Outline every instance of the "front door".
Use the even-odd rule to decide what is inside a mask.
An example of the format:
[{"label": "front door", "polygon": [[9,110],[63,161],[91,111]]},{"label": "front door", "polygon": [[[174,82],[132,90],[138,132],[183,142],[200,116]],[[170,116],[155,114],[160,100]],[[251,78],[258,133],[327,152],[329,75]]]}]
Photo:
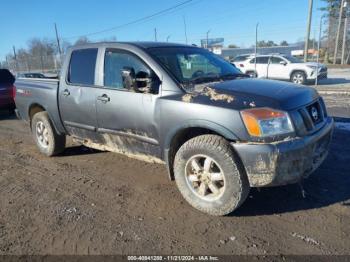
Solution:
[{"label": "front door", "polygon": [[289,79],[289,69],[287,61],[279,57],[272,56],[270,59],[269,65],[268,68],[268,74],[267,78],[274,79]]},{"label": "front door", "polygon": [[[156,109],[158,95],[159,83],[154,82],[150,92],[143,92],[136,88],[127,87],[122,74],[123,70],[127,69],[133,72],[136,80],[146,76],[154,75],[153,71],[139,58],[135,55],[127,51],[113,49],[109,50],[107,49],[105,53],[104,62],[104,88],[99,89],[99,93],[96,102],[98,125],[98,132],[102,134],[106,145],[110,150],[126,152],[134,154],[138,153],[160,157],[159,138],[156,121],[159,114]],[[137,81],[135,81],[134,85],[138,85]]]}]

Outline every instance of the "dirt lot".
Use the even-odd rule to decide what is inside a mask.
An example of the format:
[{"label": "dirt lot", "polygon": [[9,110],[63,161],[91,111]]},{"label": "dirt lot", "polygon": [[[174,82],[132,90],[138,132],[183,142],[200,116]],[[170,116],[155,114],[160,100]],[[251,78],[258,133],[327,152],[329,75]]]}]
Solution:
[{"label": "dirt lot", "polygon": [[[327,161],[304,184],[307,197],[303,199],[299,186],[293,185],[284,187],[253,190],[244,205],[236,212],[230,216],[220,218],[207,216],[193,209],[183,200],[174,183],[168,180],[164,166],[145,163],[112,153],[93,151],[83,147],[70,144],[62,157],[46,158],[39,154],[33,142],[27,126],[13,117],[0,114],[0,254],[300,254],[350,254],[350,130],[343,127],[335,130],[331,151]],[[344,96],[326,95],[331,114],[341,117],[339,121],[349,122],[350,115],[349,102]]]}]

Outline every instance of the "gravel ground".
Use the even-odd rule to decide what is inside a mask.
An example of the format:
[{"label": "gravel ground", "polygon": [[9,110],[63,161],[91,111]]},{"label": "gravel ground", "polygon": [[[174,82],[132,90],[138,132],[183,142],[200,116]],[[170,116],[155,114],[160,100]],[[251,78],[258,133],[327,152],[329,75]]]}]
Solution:
[{"label": "gravel ground", "polygon": [[[174,182],[168,181],[165,166],[145,163],[116,154],[91,150],[71,143],[63,155],[55,158],[47,158],[38,153],[26,124],[3,113],[0,118],[0,254],[214,254],[218,255],[223,254],[350,254],[350,164],[350,130],[337,126],[328,159],[304,184],[307,198],[302,197],[301,191],[298,185],[273,188],[253,189],[244,205],[229,217],[213,217],[200,213],[189,206],[180,195]],[[350,122],[349,100],[341,95],[327,95],[325,98],[331,114],[337,117],[337,121]]]}]

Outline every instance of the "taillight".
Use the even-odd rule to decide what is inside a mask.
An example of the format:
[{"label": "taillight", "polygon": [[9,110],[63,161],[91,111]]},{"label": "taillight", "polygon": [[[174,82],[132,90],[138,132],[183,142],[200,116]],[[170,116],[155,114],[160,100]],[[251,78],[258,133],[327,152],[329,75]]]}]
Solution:
[{"label": "taillight", "polygon": [[238,65],[241,67],[244,67],[244,65],[242,64]]},{"label": "taillight", "polygon": [[16,87],[14,84],[12,87],[12,98],[15,99],[16,97]]}]

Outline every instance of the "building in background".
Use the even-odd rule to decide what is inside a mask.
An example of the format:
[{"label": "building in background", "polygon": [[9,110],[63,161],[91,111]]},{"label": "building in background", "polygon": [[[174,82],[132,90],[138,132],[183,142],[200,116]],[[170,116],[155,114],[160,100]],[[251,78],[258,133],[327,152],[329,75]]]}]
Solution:
[{"label": "building in background", "polygon": [[[294,54],[294,52],[299,50],[303,50],[303,45],[298,44],[298,45],[283,46],[263,47],[259,47],[257,51],[258,54],[263,54],[261,55],[275,53],[281,54],[292,55],[292,51]],[[239,55],[248,54],[254,54],[256,48],[252,47],[250,48],[222,48],[221,56],[222,56],[227,59],[230,59],[235,57]]]},{"label": "building in background", "polygon": [[216,54],[220,55],[222,54],[222,50],[224,46],[224,38],[210,38],[206,39],[202,39],[201,42],[201,47],[204,48],[205,48]]}]

